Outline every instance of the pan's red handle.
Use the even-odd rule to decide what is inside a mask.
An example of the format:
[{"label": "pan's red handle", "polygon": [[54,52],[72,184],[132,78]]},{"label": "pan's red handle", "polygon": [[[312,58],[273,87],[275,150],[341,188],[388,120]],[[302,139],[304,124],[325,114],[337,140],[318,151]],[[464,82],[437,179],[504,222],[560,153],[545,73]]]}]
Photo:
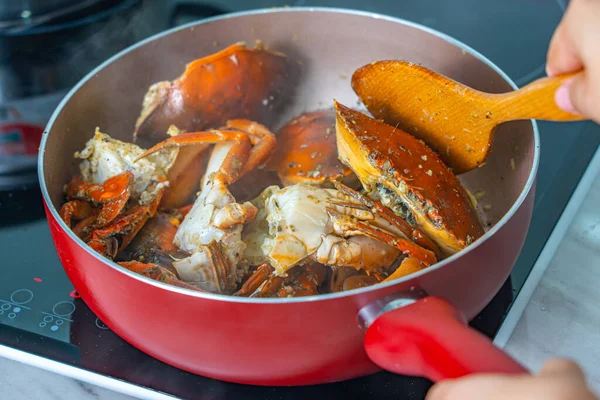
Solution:
[{"label": "pan's red handle", "polygon": [[495,346],[489,338],[466,325],[466,319],[451,303],[439,297],[429,296],[385,312],[372,321],[367,329],[364,343],[367,354],[373,362],[382,368],[399,374],[426,377],[435,382],[449,378],[455,378],[474,373],[484,372],[505,373],[527,373],[527,370],[499,348]]}]

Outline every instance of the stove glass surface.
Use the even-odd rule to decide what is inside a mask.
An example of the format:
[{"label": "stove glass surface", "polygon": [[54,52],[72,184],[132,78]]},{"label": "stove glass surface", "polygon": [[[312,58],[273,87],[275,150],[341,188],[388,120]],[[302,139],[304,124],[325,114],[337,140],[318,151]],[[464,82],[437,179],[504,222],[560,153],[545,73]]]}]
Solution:
[{"label": "stove glass surface", "polygon": [[[0,250],[3,276],[0,280],[0,343],[9,346],[165,393],[187,398],[240,399],[254,399],[305,398],[309,396],[337,398],[422,398],[430,384],[427,380],[404,377],[383,372],[355,380],[318,386],[294,388],[267,388],[225,383],[193,375],[169,366],[142,353],[123,341],[104,325],[78,297],[58,260],[46,223],[39,189],[33,185],[0,192]],[[392,15],[430,26],[463,41],[492,59],[521,86],[542,75],[547,44],[565,6],[562,1],[538,0],[456,0],[452,2],[428,0],[382,1],[307,1],[285,2],[290,5],[312,6],[321,5],[360,9]],[[528,275],[599,143],[600,127],[590,123],[553,124],[541,122],[540,127],[542,154],[537,187],[534,215],[526,243],[512,275],[492,302],[470,325],[493,338]],[[244,9],[286,4],[269,1],[240,1],[222,1],[224,11],[239,11]]]}]

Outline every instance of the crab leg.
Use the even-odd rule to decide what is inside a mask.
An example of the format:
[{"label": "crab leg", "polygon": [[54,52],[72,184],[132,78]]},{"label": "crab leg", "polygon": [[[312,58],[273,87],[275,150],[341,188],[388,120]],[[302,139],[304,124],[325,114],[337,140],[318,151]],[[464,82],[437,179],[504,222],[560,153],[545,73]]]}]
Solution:
[{"label": "crab leg", "polygon": [[102,205],[102,209],[93,225],[101,227],[104,226],[116,218],[118,214],[122,211],[130,197],[130,188],[134,178],[132,172],[126,172],[107,179],[103,184],[86,184],[80,176],[74,177],[67,186],[66,194],[68,198],[83,200],[88,200],[94,203],[98,203]]},{"label": "crab leg", "polygon": [[388,208],[384,206],[378,201],[372,200],[356,191],[339,182],[335,181],[333,183],[336,188],[347,195],[361,202],[363,206],[354,203],[346,202],[331,201],[331,203],[340,206],[358,209],[367,210],[380,215],[397,228],[408,238],[412,239],[418,245],[434,252],[437,258],[441,255],[439,247],[419,230],[412,227],[403,219],[395,214]]},{"label": "crab leg", "polygon": [[94,226],[102,227],[114,220],[117,216],[124,208],[128,201],[131,193],[127,191],[118,197],[111,200],[104,204],[97,218],[93,223]]},{"label": "crab leg", "polygon": [[84,201],[80,200],[73,200],[64,204],[60,209],[59,214],[61,218],[71,228],[72,219],[82,220],[88,217],[92,214],[93,210],[92,206],[88,203]]},{"label": "crab leg", "polygon": [[253,147],[249,155],[245,165],[239,177],[243,176],[250,171],[254,170],[259,164],[263,163],[276,144],[275,138],[272,132],[263,125],[252,121],[241,119],[229,120],[226,126],[247,133]]},{"label": "crab leg", "polygon": [[[92,231],[88,244],[94,250],[112,260],[117,254],[121,250],[128,244],[131,239],[143,225],[146,220],[145,216],[146,212],[145,207],[136,207],[132,212],[118,217],[111,223],[103,228]],[[121,245],[118,244],[117,235],[125,235]]]},{"label": "crab leg", "polygon": [[[120,252],[128,246],[131,241],[149,219],[154,216],[164,191],[164,186],[158,192],[152,202],[148,205],[138,205],[128,212],[115,218],[110,224],[91,232],[91,238],[88,243],[93,249],[109,258],[113,259]],[[121,243],[119,245],[114,236],[121,235]]]},{"label": "crab leg", "polygon": [[131,215],[133,219],[129,228],[129,232],[123,236],[121,244],[118,250],[119,252],[128,246],[131,241],[144,225],[151,216],[149,208],[140,206],[133,210]]},{"label": "crab leg", "polygon": [[417,258],[427,266],[434,264],[436,261],[435,253],[418,245],[410,240],[399,238],[383,230],[364,223],[350,216],[342,214],[328,206],[327,212],[334,224],[334,229],[338,234],[346,236],[361,235],[369,237],[387,244],[399,250],[403,253]]},{"label": "crab leg", "polygon": [[118,248],[119,246],[117,238],[113,236],[105,237],[99,237],[92,235],[92,239],[87,242],[88,246],[98,253],[111,260],[115,258],[118,252]]},{"label": "crab leg", "polygon": [[202,292],[202,290],[194,286],[180,280],[175,274],[164,268],[155,264],[148,264],[137,261],[128,261],[126,262],[118,262],[119,265],[131,271],[158,281],[184,288]]},{"label": "crab leg", "polygon": [[[235,295],[242,296],[257,297],[281,297],[279,298],[292,297],[309,296],[318,294],[317,288],[323,283],[326,277],[326,267],[320,264],[311,264],[302,266],[298,266],[288,272],[287,277],[272,274],[274,273],[274,268],[267,264],[262,264],[251,276],[248,280]],[[248,285],[245,284],[251,281]]]},{"label": "crab leg", "polygon": [[174,261],[188,256],[188,254],[179,250],[173,241],[182,217],[177,213],[157,213],[154,217],[148,220],[127,247],[118,256],[119,261],[137,260],[158,265],[167,269],[172,272],[176,271],[172,265]]},{"label": "crab leg", "polygon": [[234,295],[235,296],[247,297],[253,294],[259,287],[265,283],[274,270],[268,263],[263,263],[265,264],[260,265],[244,283],[242,286]]},{"label": "crab leg", "polygon": [[[228,185],[237,180],[245,164],[251,149],[251,142],[248,136],[244,133],[232,130],[210,130],[212,131],[185,133],[181,134],[163,141],[149,149],[138,157],[136,161],[149,155],[169,147],[174,146],[178,147],[209,143],[215,144],[223,142],[233,142],[228,150],[227,154],[224,158],[219,169],[213,178],[217,181],[223,182]],[[218,152],[218,148],[215,148],[213,152]]]},{"label": "crab leg", "polygon": [[[156,193],[152,201],[147,204],[148,212],[150,217],[153,217],[157,212],[163,196],[165,192],[166,188],[163,186],[159,186],[163,181],[164,183],[164,178],[156,182],[148,187],[148,192],[152,193],[156,191]],[[159,188],[157,191],[157,186]]]},{"label": "crab leg", "polygon": [[[131,213],[134,217],[134,222],[132,223],[130,232],[123,237],[121,244],[118,250],[119,252],[126,248],[132,240],[137,234],[149,219],[155,216],[165,190],[162,186],[158,191],[152,202],[147,205],[140,205],[133,209]],[[154,191],[158,182],[149,187],[149,191]]]},{"label": "crab leg", "polygon": [[73,231],[78,237],[82,238],[86,236],[89,231],[93,226],[94,221],[96,220],[97,212],[96,212],[78,222],[72,229]]}]

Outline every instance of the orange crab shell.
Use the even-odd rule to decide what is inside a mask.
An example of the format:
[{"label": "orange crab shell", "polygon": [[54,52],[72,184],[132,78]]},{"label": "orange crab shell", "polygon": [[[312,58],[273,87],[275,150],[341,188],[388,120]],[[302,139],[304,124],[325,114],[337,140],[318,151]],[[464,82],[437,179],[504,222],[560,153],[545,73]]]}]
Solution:
[{"label": "orange crab shell", "polygon": [[146,145],[153,145],[167,138],[167,131],[172,124],[181,130],[191,132],[222,126],[230,119],[248,119],[269,125],[276,116],[281,107],[290,97],[289,91],[293,88],[294,65],[282,54],[266,50],[259,43],[254,49],[249,49],[242,43],[236,43],[216,53],[189,63],[181,76],[172,82],[164,81],[153,84],[145,96],[142,112],[135,125],[134,140]]},{"label": "orange crab shell", "polygon": [[444,255],[450,255],[460,250],[481,236],[484,232],[468,195],[458,179],[433,150],[406,132],[335,102],[337,116],[336,123],[336,137],[341,160],[352,168],[366,189],[371,192],[376,191],[376,185],[381,184],[388,189],[407,206],[415,218],[416,226],[439,245]]},{"label": "orange crab shell", "polygon": [[339,161],[336,144],[335,129],[335,113],[334,109],[330,109],[304,113],[294,118],[287,123],[276,133],[277,145],[267,165],[267,169],[276,171],[285,186],[301,183],[307,183],[322,186],[332,180],[342,180],[348,183],[357,182],[352,170]]}]

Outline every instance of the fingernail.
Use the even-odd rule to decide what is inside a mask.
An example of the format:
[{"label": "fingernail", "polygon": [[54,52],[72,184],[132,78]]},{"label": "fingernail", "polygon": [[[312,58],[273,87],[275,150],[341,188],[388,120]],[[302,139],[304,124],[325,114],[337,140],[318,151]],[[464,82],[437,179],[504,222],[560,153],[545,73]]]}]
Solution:
[{"label": "fingernail", "polygon": [[566,80],[556,91],[555,94],[555,101],[558,106],[563,110],[572,113],[576,112],[574,107],[571,101],[570,92],[570,87],[573,78]]},{"label": "fingernail", "polygon": [[549,77],[554,75],[554,72],[548,64],[547,64],[545,69],[546,71],[546,75]]}]

